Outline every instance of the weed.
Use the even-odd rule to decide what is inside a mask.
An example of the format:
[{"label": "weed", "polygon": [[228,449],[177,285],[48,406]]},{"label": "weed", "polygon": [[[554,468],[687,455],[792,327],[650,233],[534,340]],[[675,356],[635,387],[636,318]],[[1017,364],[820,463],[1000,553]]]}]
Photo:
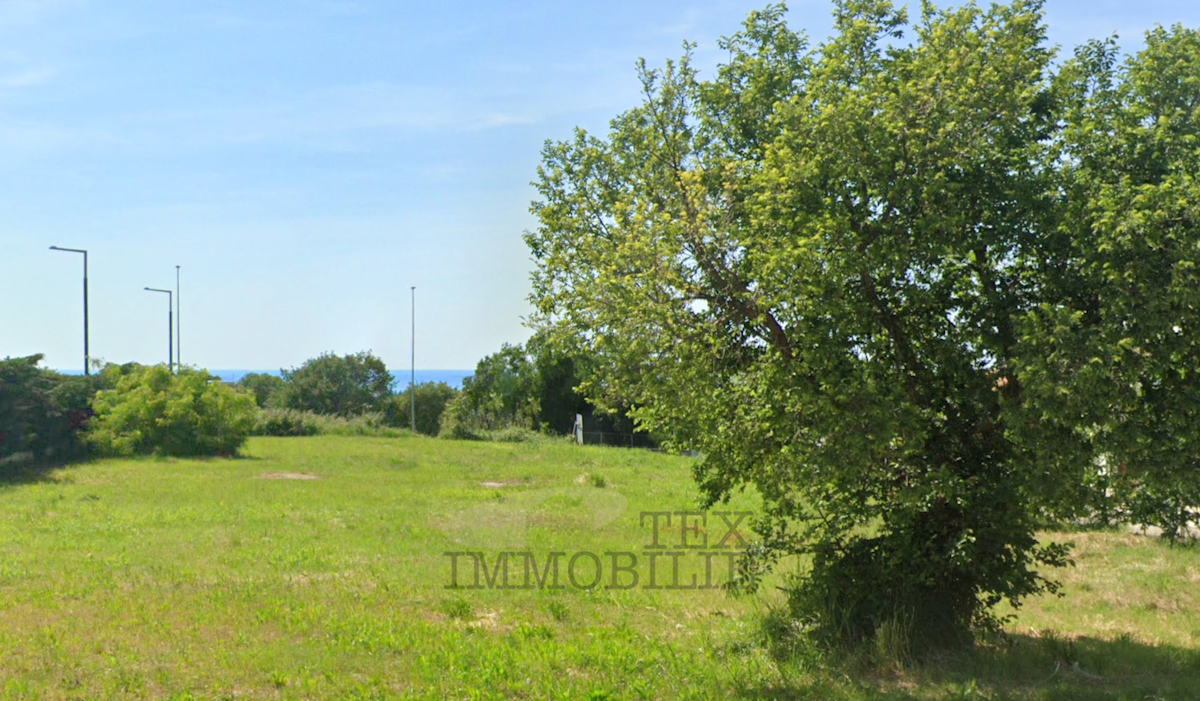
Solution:
[{"label": "weed", "polygon": [[441,606],[443,612],[451,619],[465,620],[471,618],[473,610],[471,604],[465,599],[461,597],[457,597],[443,600]]}]

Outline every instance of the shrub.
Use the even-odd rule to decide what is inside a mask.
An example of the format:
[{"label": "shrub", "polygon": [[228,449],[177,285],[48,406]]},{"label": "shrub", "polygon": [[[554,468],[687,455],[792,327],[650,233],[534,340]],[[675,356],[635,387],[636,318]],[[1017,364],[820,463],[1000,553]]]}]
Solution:
[{"label": "shrub", "polygon": [[449,401],[442,414],[438,433],[439,437],[463,440],[480,440],[485,430],[485,424],[478,412],[474,410],[468,397],[464,393]]},{"label": "shrub", "polygon": [[158,365],[134,370],[117,381],[116,389],[99,391],[94,401],[95,416],[87,431],[89,443],[102,453],[111,455],[154,454],[185,456],[193,455],[232,454],[244,443],[255,423],[255,403],[253,395],[225,385],[205,371],[186,370],[174,375],[166,366]]},{"label": "shrub", "polygon": [[290,409],[267,408],[260,410],[253,431],[253,435],[289,437],[293,436],[338,435],[397,437],[411,435],[409,430],[387,425],[382,413],[370,413],[348,418]]},{"label": "shrub", "polygon": [[[442,382],[428,382],[415,385],[416,431],[426,435],[438,435],[443,414],[448,404],[459,396],[459,391]],[[384,408],[384,421],[389,425],[404,428],[411,427],[412,405],[411,389],[406,388],[404,392],[392,396]]]},{"label": "shrub", "polygon": [[480,432],[478,438],[485,441],[516,443],[535,442],[551,440],[565,440],[561,438],[553,438],[543,433],[519,426],[515,426],[496,430]]},{"label": "shrub", "polygon": [[0,360],[0,461],[22,455],[40,461],[48,459],[60,460],[83,456],[84,447],[78,433],[90,415],[90,402],[94,393],[95,379],[84,376],[68,376],[37,367],[43,356],[36,355],[23,358]]},{"label": "shrub", "polygon": [[289,437],[294,436],[312,436],[320,433],[320,418],[317,414],[289,409],[259,409],[252,435]]},{"label": "shrub", "polygon": [[530,442],[556,440],[548,435],[523,426],[509,426],[491,429],[486,428],[487,423],[474,414],[465,395],[460,395],[448,403],[446,410],[442,416],[438,437],[448,439],[499,442]]}]

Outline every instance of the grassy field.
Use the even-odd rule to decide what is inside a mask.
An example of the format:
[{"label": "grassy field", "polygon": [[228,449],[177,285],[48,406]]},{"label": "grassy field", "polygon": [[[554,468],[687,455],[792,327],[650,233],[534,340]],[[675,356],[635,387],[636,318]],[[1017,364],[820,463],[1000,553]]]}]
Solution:
[{"label": "grassy field", "polygon": [[[322,437],[251,440],[242,459],[101,461],[0,481],[0,699],[168,698],[173,699],[459,698],[644,699],[688,698],[943,699],[1200,699],[1200,553],[1121,533],[1052,534],[1076,542],[1076,567],[1061,573],[1067,596],[1030,602],[1011,629],[1011,642],[915,667],[830,662],[810,647],[773,645],[762,632],[771,597],[734,598],[702,584],[725,579],[725,552],[712,546],[738,543],[737,515],[657,523],[642,514],[695,509],[690,460],[639,451],[578,447],[558,442],[514,444],[453,442],[430,438]],[[562,588],[527,587],[530,560],[499,553],[532,553],[535,578],[558,551]],[[649,554],[655,538],[678,557],[658,556],[652,581]],[[472,556],[447,553],[484,552],[478,580]],[[600,586],[585,589],[570,583],[590,584],[600,563]],[[727,511],[753,509],[749,496]]]}]

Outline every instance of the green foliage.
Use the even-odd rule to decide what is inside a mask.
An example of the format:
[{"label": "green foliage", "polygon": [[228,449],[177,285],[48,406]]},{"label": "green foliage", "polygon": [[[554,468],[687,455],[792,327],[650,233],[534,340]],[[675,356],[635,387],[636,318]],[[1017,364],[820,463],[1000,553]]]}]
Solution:
[{"label": "green foliage", "polygon": [[[590,359],[581,390],[601,407],[631,406],[639,424],[705,456],[695,473],[710,506],[749,486],[764,497],[759,546],[744,571],[749,587],[783,555],[810,554],[811,566],[792,585],[792,613],[819,635],[840,643],[871,639],[894,654],[911,620],[913,640],[927,646],[958,644],[999,623],[992,609],[1056,587],[1039,572],[1066,563],[1064,547],[1039,545],[1033,534],[1043,513],[1071,513],[1096,470],[1074,388],[1090,400],[1102,427],[1122,425],[1122,417],[1099,418],[1110,400],[1095,388],[1106,383],[1119,395],[1158,388],[1107,372],[1108,354],[1091,367],[1077,360],[1120,343],[1088,330],[1062,340],[1103,288],[1102,271],[1118,278],[1129,270],[1090,259],[1092,225],[1077,218],[1096,207],[1063,177],[1111,127],[1076,122],[1092,138],[1075,153],[1063,149],[1063,91],[1055,84],[1038,1],[938,9],[927,2],[915,23],[885,0],[842,0],[835,5],[835,35],[814,50],[784,23],[782,6],[751,14],[742,32],[722,42],[731,57],[711,81],[700,81],[687,54],[658,71],[639,66],[645,101],[615,118],[603,139],[579,130],[570,141],[546,144],[539,173],[538,229],[525,236],[538,265],[534,275],[535,321]],[[1141,219],[1187,232],[1195,195],[1151,196],[1135,183],[1131,192],[1147,198]],[[1161,353],[1155,380],[1197,357],[1190,334],[1173,333],[1174,355]],[[1142,357],[1171,328],[1161,313],[1122,357]],[[1175,151],[1163,128],[1136,153],[1158,150],[1200,163],[1182,136]],[[1111,331],[1126,323],[1133,289],[1112,298]],[[1181,282],[1170,309],[1180,310],[1200,286]],[[1194,96],[1194,79],[1173,76],[1168,82]],[[1191,137],[1190,125],[1177,110],[1169,123]],[[1135,160],[1109,172],[1118,174],[1143,167]],[[1192,470],[1155,447],[1154,455]],[[1143,429],[1163,416],[1142,414]],[[1154,216],[1169,199],[1176,210]],[[1128,248],[1148,243],[1128,234]]]},{"label": "green foliage", "polygon": [[0,461],[27,452],[36,462],[48,459],[61,460],[80,457],[85,449],[77,433],[89,416],[94,383],[89,377],[63,375],[37,367],[43,356],[36,355],[22,358],[0,360]]},{"label": "green foliage", "polygon": [[1085,502],[1111,520],[1122,518],[1161,526],[1171,539],[1186,533],[1185,523],[1200,521],[1200,296],[1200,64],[1200,31],[1175,26],[1148,31],[1145,49],[1121,62],[1113,42],[1093,42],[1080,48],[1056,78],[1055,86],[1066,126],[1053,144],[1061,178],[1061,234],[1056,242],[1062,261],[1046,282],[1055,286],[1059,299],[1038,309],[1022,326],[1026,351],[1021,357],[1021,373],[1035,379],[1025,396],[1032,430],[1054,429],[1060,438],[1037,455],[1056,469],[1080,473]]},{"label": "green foliage", "polygon": [[[508,428],[526,428],[564,435],[571,431],[577,414],[591,414],[596,408],[576,389],[590,364],[588,358],[575,347],[545,331],[538,331],[523,345],[506,345],[498,352],[486,357],[478,363],[474,375],[464,380],[461,400],[455,403],[444,425],[447,434],[463,438],[480,433]],[[633,431],[632,423],[624,414],[625,407],[618,407],[613,413],[613,422],[628,424],[628,430]]]},{"label": "green foliage", "polygon": [[265,373],[249,373],[239,380],[238,386],[253,393],[255,397],[257,405],[261,408],[274,406],[282,400],[282,391],[286,383],[282,377]]},{"label": "green foliage", "polygon": [[461,393],[448,403],[442,415],[438,435],[442,438],[465,440],[507,442],[528,442],[546,439],[545,435],[527,427],[521,426],[507,426],[499,428],[482,428],[490,423],[473,410],[465,393]]},{"label": "green foliage", "polygon": [[504,344],[501,350],[480,360],[473,375],[463,380],[463,399],[453,416],[457,425],[466,425],[472,430],[492,430],[509,426],[534,427],[536,423],[537,403],[535,392],[534,367],[522,345]]},{"label": "green foliage", "polygon": [[259,410],[253,431],[253,435],[282,437],[293,436],[310,436],[322,433],[321,416],[313,413],[287,409],[264,408]]},{"label": "green foliage", "polygon": [[88,423],[87,440],[101,453],[110,455],[155,454],[176,456],[234,454],[248,436],[255,423],[256,412],[253,395],[227,386],[205,371],[185,370],[173,375],[164,364],[133,370],[119,379],[114,389],[100,391],[94,401],[95,417]]},{"label": "green foliage", "polygon": [[594,408],[577,389],[589,365],[588,358],[573,347],[556,343],[553,335],[539,330],[525,344],[532,371],[532,390],[537,410],[536,421],[538,428],[557,434],[567,434],[572,430],[576,414],[589,414]]},{"label": "green foliage", "polygon": [[477,434],[483,430],[478,428],[480,423],[473,411],[464,392],[448,402],[441,417],[438,436],[444,438],[466,440],[477,439]]},{"label": "green foliage", "polygon": [[266,408],[259,410],[252,435],[280,437],[326,435],[395,437],[412,435],[408,429],[391,426],[383,413],[368,413],[347,418],[291,409]]},{"label": "green foliage", "polygon": [[300,368],[282,371],[286,383],[278,392],[278,403],[280,407],[346,417],[383,410],[391,395],[392,377],[382,360],[367,351],[341,356],[325,353],[304,363]]},{"label": "green foliage", "polygon": [[[459,391],[443,382],[429,382],[416,384],[415,390],[416,432],[435,437],[439,432],[443,414],[448,404],[459,396]],[[384,420],[389,425],[408,429],[412,424],[413,396],[411,387],[391,397],[384,410]]]}]

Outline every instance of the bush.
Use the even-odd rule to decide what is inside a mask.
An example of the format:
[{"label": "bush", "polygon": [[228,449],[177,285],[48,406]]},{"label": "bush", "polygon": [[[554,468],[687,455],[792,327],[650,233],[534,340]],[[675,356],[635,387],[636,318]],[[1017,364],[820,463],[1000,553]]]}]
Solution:
[{"label": "bush", "polygon": [[532,442],[550,440],[557,440],[547,435],[524,426],[513,425],[500,428],[486,428],[487,423],[474,414],[465,395],[460,395],[448,403],[446,410],[443,414],[438,437],[448,439],[499,442]]},{"label": "bush", "polygon": [[94,401],[95,416],[89,424],[87,435],[89,443],[102,453],[111,455],[154,454],[185,456],[235,453],[249,435],[255,424],[255,403],[253,395],[227,386],[205,371],[185,370],[176,375],[163,365],[135,369],[118,380],[116,389],[99,391]]},{"label": "bush", "polygon": [[77,433],[90,416],[90,403],[94,393],[95,379],[84,376],[67,376],[37,367],[43,356],[0,360],[0,461],[22,455],[38,461],[49,459],[57,461],[83,456],[85,446]]},{"label": "bush", "polygon": [[[428,435],[438,435],[443,414],[448,404],[459,396],[459,391],[442,382],[428,382],[415,385],[416,423],[416,432]],[[406,388],[404,392],[392,396],[385,406],[384,419],[388,425],[404,428],[411,427],[412,405],[411,389]]]},{"label": "bush", "polygon": [[307,412],[288,409],[278,409],[269,408],[261,409],[258,413],[252,435],[265,436],[289,437],[296,436],[312,436],[320,433],[320,416],[311,412]]},{"label": "bush", "polygon": [[481,440],[486,424],[478,411],[474,410],[470,401],[466,394],[461,394],[448,403],[442,414],[438,433],[439,437],[463,440]]},{"label": "bush", "polygon": [[334,435],[396,437],[412,435],[408,430],[387,425],[383,413],[369,413],[349,418],[318,414],[311,412],[288,409],[268,408],[260,410],[253,431],[253,435],[290,437],[295,436]]}]

